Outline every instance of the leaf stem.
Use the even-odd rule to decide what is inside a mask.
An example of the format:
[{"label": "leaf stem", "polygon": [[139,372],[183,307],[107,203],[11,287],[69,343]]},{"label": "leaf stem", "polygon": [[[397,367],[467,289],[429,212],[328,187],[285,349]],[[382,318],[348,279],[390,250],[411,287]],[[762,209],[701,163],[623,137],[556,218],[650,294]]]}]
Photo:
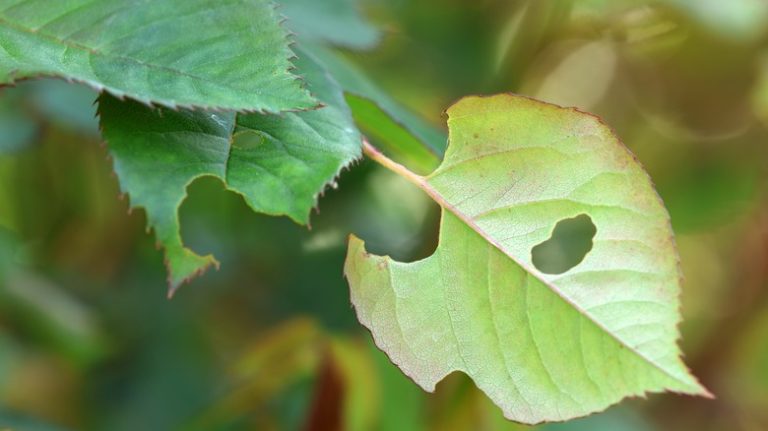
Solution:
[{"label": "leaf stem", "polygon": [[[365,136],[363,139],[363,153],[367,156],[392,172],[402,177],[422,190],[436,203],[446,210],[454,214],[470,226],[485,236],[472,220],[462,213],[434,189],[427,181],[427,177],[416,174],[405,166],[392,160],[385,155],[378,149],[369,143]],[[494,243],[492,239],[488,239],[492,243]],[[501,245],[495,245],[501,249]]]},{"label": "leaf stem", "polygon": [[363,151],[366,156],[393,172],[404,178],[421,189],[426,190],[425,178],[424,177],[413,172],[403,165],[396,162],[386,156],[379,150],[369,143],[367,139],[363,138]]}]

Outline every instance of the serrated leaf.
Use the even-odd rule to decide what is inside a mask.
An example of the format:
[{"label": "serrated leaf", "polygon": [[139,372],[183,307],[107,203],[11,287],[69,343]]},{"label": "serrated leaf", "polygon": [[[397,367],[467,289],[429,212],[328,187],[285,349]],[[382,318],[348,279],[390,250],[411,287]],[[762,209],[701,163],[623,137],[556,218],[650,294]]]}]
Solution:
[{"label": "serrated leaf", "polygon": [[0,82],[7,83],[23,78],[50,75],[83,82],[97,89],[104,89],[119,97],[126,96],[146,103],[153,102],[169,107],[195,107],[244,111],[280,111],[312,108],[317,105],[298,79],[289,72],[291,53],[285,31],[279,26],[279,17],[268,0],[156,0],[152,2],[130,0],[79,0],[61,1],[39,0],[0,0]]},{"label": "serrated leaf", "polygon": [[281,6],[281,12],[288,18],[287,25],[290,29],[303,38],[311,40],[317,40],[348,48],[363,50],[372,48],[379,42],[380,34],[378,30],[363,18],[358,10],[358,3],[354,0],[277,0]]},{"label": "serrated leaf", "polygon": [[317,196],[340,170],[360,155],[361,137],[354,125],[340,89],[323,70],[304,55],[297,63],[312,91],[326,106],[318,110],[274,115],[222,113],[151,108],[132,102],[123,102],[103,94],[99,101],[99,110],[104,136],[108,143],[122,191],[129,194],[132,206],[145,208],[149,225],[155,232],[158,243],[165,248],[171,292],[183,282],[217,262],[212,256],[200,256],[184,246],[179,231],[178,209],[186,195],[186,187],[196,178],[207,175],[220,178],[230,190],[240,194],[254,211],[275,215],[286,215],[298,223],[307,223],[311,208],[316,205]]},{"label": "serrated leaf", "polygon": [[[367,153],[425,190],[443,209],[439,247],[431,257],[410,264],[367,253],[361,240],[351,237],[345,269],[358,319],[370,329],[378,346],[413,380],[428,391],[454,370],[466,373],[503,411],[507,418],[526,423],[563,420],[602,410],[625,397],[667,390],[691,394],[708,394],[681,362],[677,339],[679,277],[677,253],[667,213],[644,170],[608,127],[591,115],[514,95],[464,98],[448,110],[450,143],[443,164],[428,177],[417,176],[368,147]],[[592,248],[579,264],[562,274],[546,274],[537,269],[532,260],[532,249],[549,238],[558,222],[586,214],[597,228]]]}]

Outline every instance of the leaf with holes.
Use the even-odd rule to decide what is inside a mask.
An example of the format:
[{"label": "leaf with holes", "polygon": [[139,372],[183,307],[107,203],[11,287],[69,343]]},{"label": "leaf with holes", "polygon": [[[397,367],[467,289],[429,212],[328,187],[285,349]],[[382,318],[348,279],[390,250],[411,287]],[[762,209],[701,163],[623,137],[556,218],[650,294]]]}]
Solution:
[{"label": "leaf with holes", "polygon": [[83,82],[97,89],[105,89],[117,97],[127,96],[146,103],[153,102],[169,107],[192,107],[271,112],[314,108],[317,104],[296,77],[289,72],[291,54],[286,36],[273,5],[268,0],[156,0],[152,2],[128,0],[79,0],[61,1],[39,0],[0,0],[0,82],[7,83],[23,78],[50,75]]},{"label": "leaf with holes", "polygon": [[[667,213],[642,167],[604,124],[591,115],[512,95],[464,98],[448,110],[449,146],[443,163],[426,178],[410,172],[367,145],[367,154],[420,187],[442,207],[440,242],[433,255],[415,263],[403,263],[367,253],[361,240],[351,237],[345,269],[358,318],[371,331],[378,346],[413,380],[430,392],[447,375],[457,370],[466,373],[503,411],[507,418],[526,423],[563,420],[602,410],[625,397],[666,390],[690,394],[709,395],[682,363],[677,342],[679,275],[678,258]],[[538,269],[535,255],[545,255],[552,235],[581,229],[592,245],[586,255],[560,266]]]},{"label": "leaf with holes", "polygon": [[99,100],[99,112],[102,127],[122,190],[130,195],[132,205],[145,208],[149,226],[154,229],[158,243],[165,248],[171,293],[183,282],[218,262],[211,256],[200,256],[183,245],[179,230],[178,209],[186,195],[186,187],[195,179],[202,176],[219,177],[231,191],[241,194],[252,210],[273,215],[286,215],[298,223],[307,223],[310,210],[316,203],[318,194],[336,177],[341,169],[360,156],[361,137],[353,125],[341,91],[331,78],[308,57],[304,56],[297,62],[312,91],[327,105],[319,110],[275,115],[223,113],[152,108],[133,102],[123,102],[104,94]]}]

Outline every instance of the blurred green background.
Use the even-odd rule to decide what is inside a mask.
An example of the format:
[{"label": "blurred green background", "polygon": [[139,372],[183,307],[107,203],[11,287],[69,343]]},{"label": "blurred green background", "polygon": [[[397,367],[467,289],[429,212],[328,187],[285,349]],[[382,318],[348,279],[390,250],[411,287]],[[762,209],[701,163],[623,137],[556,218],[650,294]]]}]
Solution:
[{"label": "blurred green background", "polygon": [[[514,430],[531,428],[509,423],[464,375],[453,374],[428,395],[405,377],[372,344],[369,334],[356,321],[342,274],[346,235],[353,232],[365,239],[371,251],[409,260],[429,255],[436,242],[438,211],[428,199],[402,180],[364,160],[343,174],[337,188],[326,191],[309,231],[284,219],[256,215],[215,179],[193,182],[181,211],[182,235],[195,251],[215,254],[223,265],[181,289],[172,301],[166,299],[165,269],[141,210],[129,212],[99,137],[92,90],[58,80],[38,80],[0,89],[0,426],[18,430],[239,430],[243,429],[454,430]],[[684,270],[682,343],[688,365],[718,399],[710,400],[667,394],[631,400],[589,418],[535,427],[544,430],[768,430],[768,99],[768,3],[764,0],[529,0],[370,0],[361,7],[383,32],[380,45],[371,52],[341,51],[394,97],[438,127],[444,127],[443,110],[463,94],[510,91],[593,112],[605,119],[646,167],[670,211]]]}]

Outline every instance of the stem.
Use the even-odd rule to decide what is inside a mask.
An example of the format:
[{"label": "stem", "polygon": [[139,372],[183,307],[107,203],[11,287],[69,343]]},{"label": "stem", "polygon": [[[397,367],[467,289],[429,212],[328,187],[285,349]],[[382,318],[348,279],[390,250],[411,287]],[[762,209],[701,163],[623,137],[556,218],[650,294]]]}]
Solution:
[{"label": "stem", "polygon": [[436,203],[441,207],[455,214],[470,226],[475,226],[474,223],[461,213],[441,195],[427,182],[426,177],[416,174],[403,165],[396,162],[389,158],[368,142],[366,138],[363,138],[363,151],[366,156],[378,163],[392,172],[402,177],[422,190]]},{"label": "stem", "polygon": [[369,143],[367,139],[363,138],[363,151],[366,156],[393,172],[407,180],[418,187],[426,191],[426,187],[425,178],[411,171],[407,168],[389,158],[376,148]]}]

